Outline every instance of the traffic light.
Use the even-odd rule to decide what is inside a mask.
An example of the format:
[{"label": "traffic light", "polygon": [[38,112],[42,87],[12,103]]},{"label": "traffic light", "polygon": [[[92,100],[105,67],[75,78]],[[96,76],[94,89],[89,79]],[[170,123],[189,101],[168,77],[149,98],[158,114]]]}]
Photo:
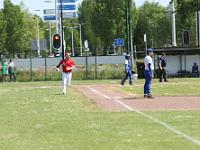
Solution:
[{"label": "traffic light", "polygon": [[55,49],[59,49],[61,46],[61,38],[59,34],[54,34],[53,37],[53,46]]},{"label": "traffic light", "polygon": [[183,42],[184,46],[189,46],[190,42],[190,36],[188,31],[186,30],[184,30],[183,33]]}]

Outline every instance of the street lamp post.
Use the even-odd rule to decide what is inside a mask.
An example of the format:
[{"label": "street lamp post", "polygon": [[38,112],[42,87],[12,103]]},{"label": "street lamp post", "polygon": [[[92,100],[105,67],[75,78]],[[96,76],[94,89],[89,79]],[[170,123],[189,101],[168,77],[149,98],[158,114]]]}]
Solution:
[{"label": "street lamp post", "polygon": [[33,18],[36,19],[36,23],[37,27],[36,26],[37,30],[37,55],[40,56],[40,39],[39,26],[39,19],[36,17]]},{"label": "street lamp post", "polygon": [[49,51],[51,54],[52,50],[52,40],[51,33],[52,35],[51,28],[51,23],[49,21],[49,28],[45,30],[48,30],[49,32]]},{"label": "street lamp post", "polygon": [[[79,26],[69,27],[64,27],[67,29],[68,29],[72,30],[71,35],[71,40],[72,52],[72,56],[75,56],[74,45],[74,29],[76,29],[78,27],[80,28],[80,24]],[[81,53],[81,57],[82,55],[82,41],[81,32],[81,28],[80,30],[80,41]]]},{"label": "street lamp post", "polygon": [[82,43],[82,27],[81,26],[83,25],[79,24],[79,28],[80,32],[79,30],[80,34],[80,54],[82,57],[82,50],[83,52]]},{"label": "street lamp post", "polygon": [[74,31],[73,33],[74,29],[73,31],[74,28],[73,27],[71,28],[72,32],[72,39],[71,37],[72,41],[71,40],[72,47],[72,56],[74,56]]}]

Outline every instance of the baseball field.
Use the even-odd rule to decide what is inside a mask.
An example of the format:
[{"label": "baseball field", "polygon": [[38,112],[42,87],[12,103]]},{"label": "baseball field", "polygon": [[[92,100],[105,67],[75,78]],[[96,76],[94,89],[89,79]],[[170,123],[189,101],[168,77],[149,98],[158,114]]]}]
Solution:
[{"label": "baseball field", "polygon": [[143,92],[143,80],[137,80],[132,86],[128,85],[122,86],[119,84],[119,80],[83,81],[73,81],[71,86],[67,91],[67,95],[61,95],[61,89],[60,82],[22,82],[0,84],[0,150],[96,150],[189,150],[200,150],[200,78],[184,78],[182,79],[169,79],[169,83],[160,83],[156,80],[153,81],[152,88],[154,99],[144,99],[142,94]]}]

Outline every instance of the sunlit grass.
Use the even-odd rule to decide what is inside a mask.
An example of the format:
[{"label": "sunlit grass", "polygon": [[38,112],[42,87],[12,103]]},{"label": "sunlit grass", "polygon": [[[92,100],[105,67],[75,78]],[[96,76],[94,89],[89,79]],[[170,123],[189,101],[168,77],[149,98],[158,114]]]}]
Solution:
[{"label": "sunlit grass", "polygon": [[[169,82],[161,82],[163,83],[158,82],[158,79],[154,79],[152,83],[152,94],[155,95],[172,96],[176,96],[180,95],[185,96],[189,95],[200,96],[200,78],[174,78],[170,79],[169,78]],[[123,86],[125,87],[118,89],[122,92],[125,92],[139,94],[143,94],[143,92],[144,80],[137,80],[134,84],[133,86]]]},{"label": "sunlit grass", "polygon": [[[106,112],[96,107],[94,101],[87,98],[73,89],[73,87],[69,89],[66,96],[60,95],[61,91],[60,82],[33,82],[29,83],[16,83],[0,84],[0,150],[41,150],[94,150],[108,150],[115,149],[122,150],[126,149],[135,150],[167,150],[171,149],[176,150],[199,150],[199,146],[178,136],[159,125],[133,112]],[[200,140],[200,128],[199,111],[177,112],[148,112],[148,114],[168,123],[177,129],[195,138]],[[106,80],[96,81],[94,80],[89,82],[89,84],[111,84],[118,85],[118,80]],[[134,88],[142,86],[143,82],[144,81],[140,80],[135,83]],[[89,81],[73,81],[73,84],[86,84]],[[172,84],[172,80],[168,84],[173,86],[177,81],[177,84],[180,80],[174,79]],[[187,84],[192,81],[186,79]],[[195,78],[193,82],[198,82]],[[155,84],[159,86],[159,82]]]}]

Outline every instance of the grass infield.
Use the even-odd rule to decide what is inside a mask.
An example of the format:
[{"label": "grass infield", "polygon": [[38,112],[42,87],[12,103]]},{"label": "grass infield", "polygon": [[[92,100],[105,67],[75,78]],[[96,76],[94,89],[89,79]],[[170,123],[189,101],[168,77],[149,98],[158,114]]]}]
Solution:
[{"label": "grass infield", "polygon": [[[96,107],[93,102],[74,90],[73,87],[69,89],[67,96],[60,95],[60,82],[36,82],[28,83],[0,84],[0,149],[3,150],[92,150],[96,149],[101,150],[190,150],[199,150],[200,146],[193,143],[171,132],[165,128],[133,112],[105,112]],[[160,112],[146,112],[151,116],[165,122],[180,131],[200,141],[200,111],[162,111]],[[167,95],[200,95],[199,88],[200,83],[199,79],[171,79],[169,83],[159,83],[155,80],[153,84],[153,92],[157,94],[170,93]],[[125,86],[123,92],[137,92],[139,95],[143,85],[143,80],[137,80],[134,86]],[[99,83],[108,83],[115,84],[120,81],[89,81],[90,84]],[[86,84],[88,81],[74,81],[74,84]],[[184,87],[184,90],[178,89]]]}]

